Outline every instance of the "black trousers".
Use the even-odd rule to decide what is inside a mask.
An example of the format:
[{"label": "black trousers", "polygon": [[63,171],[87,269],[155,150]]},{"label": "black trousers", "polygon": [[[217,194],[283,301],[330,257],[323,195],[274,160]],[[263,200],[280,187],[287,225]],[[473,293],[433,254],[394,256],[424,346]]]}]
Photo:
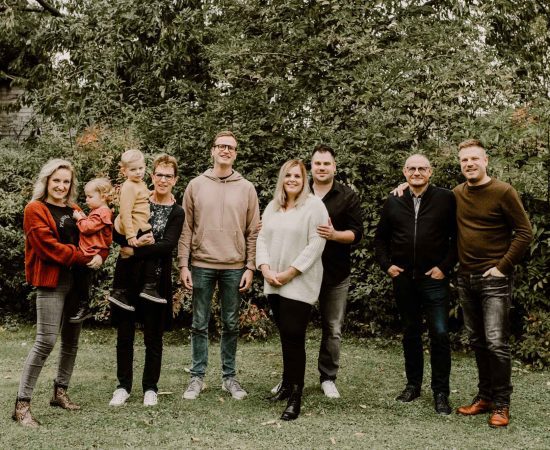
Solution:
[{"label": "black trousers", "polygon": [[423,325],[423,315],[426,320],[430,340],[431,374],[431,387],[434,393],[443,393],[449,396],[449,380],[451,368],[451,358],[450,341],[448,333],[449,298],[449,279],[438,280],[427,277],[414,279],[405,273],[393,278],[394,293],[403,329],[403,344],[407,384],[417,387],[422,387],[424,356],[422,341]]},{"label": "black trousers", "polygon": [[283,357],[283,382],[289,384],[296,384],[303,387],[305,374],[306,361],[305,342],[307,326],[309,321],[312,305],[299,301],[286,298],[276,294],[269,294],[268,298],[273,314],[275,322],[279,330]]},{"label": "black trousers", "polygon": [[[142,319],[145,349],[145,362],[143,371],[142,386],[144,392],[148,390],[158,391],[157,384],[160,376],[162,360],[165,307],[167,306],[149,302],[143,302],[143,315]],[[120,310],[118,315],[117,334],[117,376],[119,383],[117,387],[126,389],[128,393],[131,392],[133,380],[133,367],[134,345],[136,326],[135,313]]]},{"label": "black trousers", "polygon": [[[113,278],[113,289],[129,289],[131,281],[134,277],[132,271],[134,267],[134,262],[132,258],[123,258],[119,257],[116,262]],[[158,273],[160,262],[158,258],[143,258],[143,266],[140,268],[143,284],[156,284],[158,280]],[[113,240],[121,246],[129,246],[125,237],[113,229]],[[138,238],[150,232],[143,232],[140,230],[137,236]]]}]

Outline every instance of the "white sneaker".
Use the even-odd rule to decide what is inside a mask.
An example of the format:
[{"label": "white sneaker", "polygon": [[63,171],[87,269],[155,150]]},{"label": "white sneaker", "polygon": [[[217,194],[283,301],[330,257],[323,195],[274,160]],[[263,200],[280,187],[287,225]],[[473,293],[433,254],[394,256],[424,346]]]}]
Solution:
[{"label": "white sneaker", "polygon": [[198,377],[192,377],[186,390],[183,395],[183,398],[189,400],[195,400],[206,387],[202,378]]},{"label": "white sneaker", "polygon": [[109,401],[109,406],[119,407],[125,404],[130,395],[124,388],[119,388],[114,391],[113,396],[110,402]]},{"label": "white sneaker", "polygon": [[222,390],[230,393],[234,399],[238,400],[242,400],[247,396],[247,392],[241,387],[239,383],[236,379],[232,377],[228,377],[223,380],[222,385]]},{"label": "white sneaker", "polygon": [[277,394],[281,387],[282,383],[282,381],[280,381],[277,385],[272,388],[270,392],[273,394]]},{"label": "white sneaker", "polygon": [[334,381],[330,380],[326,380],[321,383],[321,387],[326,397],[331,398],[340,398],[340,395],[338,391],[334,382]]},{"label": "white sneaker", "polygon": [[152,390],[148,390],[144,393],[144,397],[143,402],[144,406],[156,406],[158,402],[158,396],[156,392]]}]

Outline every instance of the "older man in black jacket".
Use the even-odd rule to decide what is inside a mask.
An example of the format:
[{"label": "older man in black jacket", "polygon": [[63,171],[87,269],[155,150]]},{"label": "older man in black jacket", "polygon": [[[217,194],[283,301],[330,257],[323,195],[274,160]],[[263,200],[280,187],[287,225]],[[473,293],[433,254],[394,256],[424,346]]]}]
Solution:
[{"label": "older man in black jacket", "polygon": [[425,316],[429,332],[432,374],[431,386],[434,396],[435,411],[439,414],[451,414],[451,408],[448,399],[451,362],[448,331],[449,291],[448,276],[456,261],[456,206],[454,197],[451,191],[430,185],[429,180],[432,174],[430,162],[424,155],[414,154],[407,159],[403,172],[409,186],[402,197],[390,195],[386,201],[376,230],[375,241],[376,258],[383,270],[392,278],[394,293],[402,325],[404,329],[403,344],[407,382],[406,388],[395,400],[409,402],[420,396],[423,374],[422,317]]}]

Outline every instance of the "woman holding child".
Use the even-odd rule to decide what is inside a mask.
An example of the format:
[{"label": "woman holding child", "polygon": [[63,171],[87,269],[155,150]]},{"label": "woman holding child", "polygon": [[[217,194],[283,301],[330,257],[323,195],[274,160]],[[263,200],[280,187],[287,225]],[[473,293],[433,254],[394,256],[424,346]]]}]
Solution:
[{"label": "woman holding child", "polygon": [[47,162],[42,168],[35,183],[31,202],[25,207],[23,224],[25,235],[25,270],[27,282],[37,288],[36,307],[37,314],[36,339],[25,362],[20,381],[13,419],[24,426],[36,428],[39,423],[33,418],[30,408],[31,397],[39,375],[60,333],[61,335],[61,346],[53,396],[49,405],[69,410],[75,410],[81,408],[69,399],[66,392],[69,384],[75,362],[82,323],[70,323],[69,319],[78,309],[77,296],[73,295],[75,285],[71,268],[78,265],[97,269],[108,255],[108,250],[103,249],[94,256],[86,256],[79,248],[79,231],[73,216],[74,210],[80,210],[75,203],[77,182],[72,163],[61,159],[54,159]]},{"label": "woman holding child", "polygon": [[310,193],[305,166],[300,160],[290,160],[281,167],[273,198],[266,208],[262,218],[262,227],[257,240],[256,264],[262,272],[264,279],[264,292],[268,298],[275,322],[279,330],[283,356],[283,374],[281,386],[271,400],[288,400],[287,406],[281,417],[282,420],[295,420],[300,412],[306,362],[305,345],[306,331],[312,306],[318,298],[323,272],[321,257],[326,241],[317,234],[317,227],[328,223],[328,213],[322,201]]},{"label": "woman holding child", "polygon": [[[152,181],[154,189],[149,198],[150,217],[149,222],[151,233],[145,234],[137,239],[136,246],[122,245],[118,263],[122,260],[129,265],[126,272],[128,274],[126,297],[128,303],[135,312],[119,305],[112,310],[113,323],[117,328],[117,371],[118,385],[109,404],[113,406],[123,406],[131,394],[133,375],[133,350],[135,335],[136,321],[143,324],[145,351],[145,362],[142,380],[142,386],[144,394],[143,402],[145,406],[153,406],[157,404],[157,384],[160,376],[163,344],[163,332],[170,327],[172,318],[172,286],[171,281],[172,253],[180,236],[184,220],[184,212],[181,206],[177,204],[172,194],[172,190],[177,181],[177,161],[173,156],[161,155],[153,161]],[[159,267],[153,273],[156,282],[152,287],[165,302],[156,301],[144,295],[144,283],[149,283],[143,273],[150,271],[151,267]]]}]

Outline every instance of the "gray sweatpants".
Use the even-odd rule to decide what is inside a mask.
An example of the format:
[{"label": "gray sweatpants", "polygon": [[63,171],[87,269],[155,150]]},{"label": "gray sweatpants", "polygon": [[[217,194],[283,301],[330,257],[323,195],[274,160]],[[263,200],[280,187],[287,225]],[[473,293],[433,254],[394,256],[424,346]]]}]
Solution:
[{"label": "gray sweatpants", "polygon": [[47,358],[51,352],[60,333],[61,333],[61,344],[57,374],[55,383],[66,388],[69,384],[73,369],[78,348],[78,342],[82,324],[72,324],[68,322],[69,314],[73,307],[67,299],[72,286],[72,276],[69,270],[62,270],[59,277],[58,287],[54,288],[38,288],[36,303],[37,317],[35,342],[25,362],[19,385],[18,399],[30,400],[39,375]]}]

